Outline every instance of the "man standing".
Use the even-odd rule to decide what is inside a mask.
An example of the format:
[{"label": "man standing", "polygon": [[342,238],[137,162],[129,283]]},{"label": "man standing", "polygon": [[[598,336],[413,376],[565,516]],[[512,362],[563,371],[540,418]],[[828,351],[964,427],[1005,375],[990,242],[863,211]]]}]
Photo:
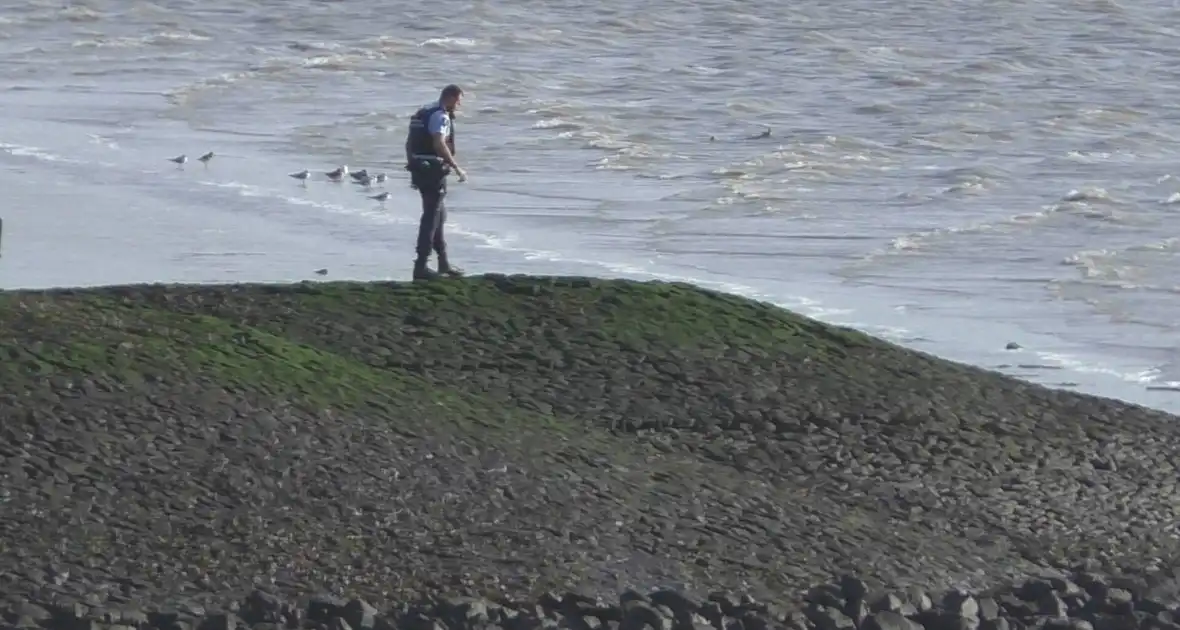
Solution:
[{"label": "man standing", "polygon": [[[439,100],[420,109],[411,118],[405,147],[407,160],[406,170],[411,173],[411,186],[419,191],[422,201],[422,212],[416,249],[417,253],[413,274],[415,280],[435,278],[439,273],[454,277],[462,275],[462,270],[449,264],[444,236],[446,177],[452,170],[457,174],[460,182],[466,181],[466,173],[455,161],[454,128],[454,113],[460,103],[463,92],[459,86],[451,84],[442,89]],[[432,250],[438,254],[438,273],[426,266]]]}]

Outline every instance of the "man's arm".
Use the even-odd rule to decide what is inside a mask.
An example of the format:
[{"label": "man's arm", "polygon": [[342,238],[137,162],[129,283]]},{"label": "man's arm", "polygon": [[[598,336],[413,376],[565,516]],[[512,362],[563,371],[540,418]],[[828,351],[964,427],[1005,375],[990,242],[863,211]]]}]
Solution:
[{"label": "man's arm", "polygon": [[433,114],[428,123],[428,130],[431,134],[435,150],[445,163],[449,165],[462,175],[462,170],[455,160],[445,140],[450,124],[449,116],[443,111],[438,111]]}]

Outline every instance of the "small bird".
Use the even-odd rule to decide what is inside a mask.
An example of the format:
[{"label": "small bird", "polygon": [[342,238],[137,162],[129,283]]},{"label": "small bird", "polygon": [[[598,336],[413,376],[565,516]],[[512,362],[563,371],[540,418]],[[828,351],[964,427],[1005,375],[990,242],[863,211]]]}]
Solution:
[{"label": "small bird", "polygon": [[348,169],[346,165],[343,165],[330,172],[325,173],[326,176],[333,181],[339,182],[344,175],[348,174]]},{"label": "small bird", "polygon": [[187,157],[184,153],[180,155],[169,159],[169,160],[175,163],[179,166],[183,166],[187,161]]},{"label": "small bird", "polygon": [[373,176],[373,181],[377,183],[384,183],[387,179],[387,175],[383,173],[379,173]]},{"label": "small bird", "polygon": [[387,191],[388,192],[383,192],[377,195],[371,196],[369,198],[377,201],[383,204],[391,197],[391,193]]},{"label": "small bird", "polygon": [[348,173],[355,180],[360,180],[364,178],[368,177],[367,171],[366,169],[362,169],[358,171]]},{"label": "small bird", "polygon": [[316,275],[327,275],[328,271],[326,268],[323,268],[315,270]]},{"label": "small bird", "polygon": [[355,178],[353,183],[359,185],[369,188],[372,184],[373,178],[366,174],[361,177]]},{"label": "small bird", "polygon": [[299,180],[305,184],[310,176],[310,171],[305,169],[299,172],[294,173],[290,173],[288,176]]},{"label": "small bird", "polygon": [[203,155],[198,158],[202,163],[206,165],[212,160],[214,156],[214,152],[211,151]]}]

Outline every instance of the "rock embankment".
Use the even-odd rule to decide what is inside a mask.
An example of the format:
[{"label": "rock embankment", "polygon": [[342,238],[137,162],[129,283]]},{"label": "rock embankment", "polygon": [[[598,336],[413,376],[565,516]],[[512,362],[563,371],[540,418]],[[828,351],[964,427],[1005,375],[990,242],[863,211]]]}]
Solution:
[{"label": "rock embankment", "polygon": [[[329,283],[288,286],[150,286],[0,293],[0,594],[54,606],[217,606],[260,587],[287,598],[320,591],[392,603],[443,592],[521,600],[571,589],[594,596],[666,586],[700,598],[715,590],[780,602],[835,574],[924,588],[976,587],[1085,561],[1097,570],[1168,568],[1178,551],[1180,427],[1170,415],[1109,400],[1049,389],[913,352],[759,303],[678,285],[583,279],[498,277],[410,285]],[[532,607],[526,619],[551,618]]]},{"label": "rock embankment", "polygon": [[9,603],[0,614],[9,627],[54,630],[101,627],[116,630],[304,629],[309,630],[618,630],[882,630],[1173,630],[1180,615],[1180,598],[1172,575],[1107,577],[1082,571],[1073,575],[1031,579],[975,592],[959,588],[936,593],[913,587],[902,590],[875,589],[859,578],[848,576],[810,588],[803,597],[775,602],[717,592],[699,598],[668,588],[645,593],[629,590],[610,601],[576,592],[548,593],[524,601],[435,594],[381,608],[361,598],[316,595],[292,600],[261,589],[212,609],[199,606],[146,610],[133,607],[88,606],[80,603],[44,606],[25,601]]}]

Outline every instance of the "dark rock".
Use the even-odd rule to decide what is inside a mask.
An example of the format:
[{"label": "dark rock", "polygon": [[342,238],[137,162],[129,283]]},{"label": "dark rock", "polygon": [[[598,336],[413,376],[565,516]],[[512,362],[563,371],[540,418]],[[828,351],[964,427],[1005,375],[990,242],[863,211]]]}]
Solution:
[{"label": "dark rock", "polygon": [[[1030,618],[1036,615],[1039,609],[1035,604],[1025,599],[1016,593],[1003,593],[998,596],[997,601],[1003,615],[1012,618],[1021,619]],[[1047,593],[1053,592],[1051,591],[1037,591],[1043,596]]]},{"label": "dark rock", "polygon": [[[442,609],[445,619],[460,625],[467,625],[486,624],[490,619],[489,603],[479,598],[454,598],[445,601]],[[575,606],[587,604],[589,602],[573,599],[564,599],[561,607],[566,610],[573,610]],[[362,605],[375,615],[376,611],[363,602],[357,606]],[[363,627],[353,625],[354,628]]]},{"label": "dark rock", "polygon": [[196,630],[238,630],[239,624],[239,620],[235,614],[231,613],[215,613],[204,616],[196,627]]},{"label": "dark rock", "polygon": [[857,597],[853,599],[849,599],[843,611],[849,618],[853,620],[854,624],[859,628],[870,613],[869,607],[862,597]]},{"label": "dark rock", "polygon": [[917,623],[894,611],[883,610],[883,611],[873,613],[866,618],[859,630],[921,630],[922,626]]},{"label": "dark rock", "polygon": [[319,595],[312,598],[308,605],[306,618],[310,621],[318,623],[326,623],[332,618],[340,615],[347,602],[340,598],[328,595]]},{"label": "dark rock", "polygon": [[252,626],[263,623],[277,623],[282,622],[283,604],[278,597],[260,590],[254,590],[248,595],[238,613],[242,620]]},{"label": "dark rock", "polygon": [[701,604],[686,594],[676,591],[665,589],[654,591],[650,596],[650,601],[655,604],[666,606],[670,609],[678,620],[683,619],[687,620],[693,615],[697,613],[700,608]]},{"label": "dark rock", "polygon": [[955,613],[942,610],[932,609],[917,614],[914,618],[925,630],[977,630],[981,621],[975,616],[963,616]]},{"label": "dark rock", "polygon": [[1083,611],[1088,609],[1089,596],[1084,592],[1064,596],[1062,599],[1071,615],[1079,614]]},{"label": "dark rock", "polygon": [[804,600],[818,606],[839,609],[843,609],[846,604],[845,598],[843,590],[839,586],[832,584],[821,584],[813,587],[809,590]]},{"label": "dark rock", "polygon": [[845,601],[850,601],[865,600],[869,593],[869,586],[864,580],[854,576],[848,575],[843,575],[838,580],[841,592]]},{"label": "dark rock", "polygon": [[1140,617],[1136,615],[1110,614],[1098,614],[1088,621],[1092,623],[1094,630],[1139,630],[1143,624]]},{"label": "dark rock", "polygon": [[1134,609],[1134,596],[1132,592],[1123,588],[1110,588],[1105,591],[1104,597],[1096,597],[1103,606],[1110,612],[1115,614],[1126,615],[1132,613]]},{"label": "dark rock", "polygon": [[702,603],[698,610],[699,615],[708,621],[716,630],[725,630],[725,618],[726,616],[722,610],[721,604],[711,599]]},{"label": "dark rock", "polygon": [[1015,593],[1019,598],[1027,602],[1038,602],[1048,595],[1056,593],[1052,583],[1048,580],[1037,578],[1025,581]]},{"label": "dark rock", "polygon": [[641,600],[630,600],[623,604],[623,617],[618,630],[672,630],[672,621],[658,613],[649,603]]},{"label": "dark rock", "polygon": [[1065,617],[1068,612],[1068,607],[1062,600],[1055,591],[1048,591],[1041,594],[1036,603],[1039,614],[1051,617]]},{"label": "dark rock", "polygon": [[787,630],[815,630],[815,626],[802,611],[795,611],[787,615],[782,623]]},{"label": "dark rock", "polygon": [[742,605],[740,599],[729,593],[713,591],[708,597],[709,601],[717,603],[720,607],[721,612],[726,616],[731,617],[739,616]]},{"label": "dark rock", "polygon": [[742,614],[739,619],[742,630],[770,630],[770,620],[754,611],[750,610]]},{"label": "dark rock", "polygon": [[1068,596],[1081,594],[1083,591],[1079,585],[1068,579],[1060,577],[1052,577],[1047,580],[1057,595],[1063,598]]}]

